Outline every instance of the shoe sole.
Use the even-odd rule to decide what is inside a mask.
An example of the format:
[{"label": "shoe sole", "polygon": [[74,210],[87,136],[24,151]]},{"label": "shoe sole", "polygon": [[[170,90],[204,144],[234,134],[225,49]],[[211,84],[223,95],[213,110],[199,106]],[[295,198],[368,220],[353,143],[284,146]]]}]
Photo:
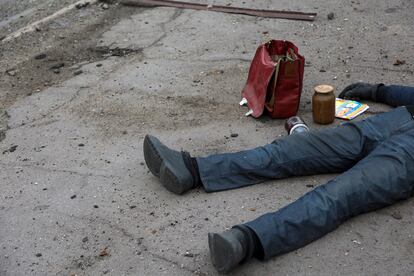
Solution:
[{"label": "shoe sole", "polygon": [[161,165],[160,172],[160,181],[165,188],[171,192],[180,195],[187,191],[188,189],[182,185],[180,180],[177,176],[177,174],[173,172],[172,168],[169,164],[164,161]]},{"label": "shoe sole", "polygon": [[237,239],[236,241],[230,242],[222,237],[218,234],[214,233],[208,233],[208,241],[210,252],[211,261],[216,269],[219,273],[228,273],[238,265],[241,260],[237,260],[237,259],[234,253],[242,248],[234,249],[233,245],[238,243]]},{"label": "shoe sole", "polygon": [[152,174],[158,177],[160,176],[160,171],[161,165],[163,161],[160,154],[157,150],[153,140],[152,141],[151,136],[147,135],[145,137],[143,146],[144,150],[144,158],[147,165]]}]

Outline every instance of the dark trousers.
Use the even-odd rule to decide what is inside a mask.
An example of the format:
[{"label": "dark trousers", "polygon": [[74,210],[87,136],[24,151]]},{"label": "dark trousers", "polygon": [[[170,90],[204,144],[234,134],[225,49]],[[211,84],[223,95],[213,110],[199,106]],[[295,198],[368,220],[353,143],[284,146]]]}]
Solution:
[{"label": "dark trousers", "polygon": [[255,232],[263,247],[265,259],[297,249],[321,237],[336,228],[346,220],[356,215],[383,207],[412,196],[414,188],[414,119],[405,107],[399,107],[389,112],[374,116],[362,121],[346,123],[338,127],[305,133],[291,135],[267,145],[253,149],[239,152],[213,155],[197,159],[201,179],[206,192],[212,192],[238,188],[262,182],[268,179],[280,179],[285,177],[329,173],[342,173],[327,183],[316,188],[280,210],[263,215],[254,220],[243,224]]}]

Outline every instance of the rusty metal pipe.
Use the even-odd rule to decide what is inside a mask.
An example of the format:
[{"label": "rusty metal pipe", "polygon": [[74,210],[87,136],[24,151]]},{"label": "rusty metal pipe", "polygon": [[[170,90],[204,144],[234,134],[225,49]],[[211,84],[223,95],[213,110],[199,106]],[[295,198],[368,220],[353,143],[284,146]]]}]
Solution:
[{"label": "rusty metal pipe", "polygon": [[236,7],[213,5],[194,3],[176,1],[166,0],[121,0],[121,4],[126,5],[132,6],[147,7],[152,7],[161,6],[179,8],[186,9],[203,10],[219,12],[228,13],[249,15],[250,16],[287,19],[296,20],[313,21],[317,14],[315,13],[308,13],[293,11],[267,10],[256,9],[252,9]]}]

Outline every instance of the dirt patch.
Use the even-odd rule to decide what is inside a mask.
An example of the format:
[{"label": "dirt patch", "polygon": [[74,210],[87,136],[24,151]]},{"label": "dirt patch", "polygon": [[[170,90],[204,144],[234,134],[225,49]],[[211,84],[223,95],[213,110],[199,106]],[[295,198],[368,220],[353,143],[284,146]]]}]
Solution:
[{"label": "dirt patch", "polygon": [[176,130],[191,127],[196,127],[208,124],[214,121],[220,121],[230,117],[237,118],[240,114],[240,109],[232,102],[219,102],[214,99],[201,96],[176,96],[174,97],[162,95],[123,94],[112,91],[110,93],[89,95],[87,99],[81,101],[76,105],[70,109],[70,113],[77,119],[87,125],[95,125],[102,136],[112,137],[118,135],[122,135],[123,131],[138,133],[145,133],[151,129]]},{"label": "dirt patch", "polygon": [[[60,83],[80,73],[78,64],[95,62],[111,56],[117,56],[121,57],[135,54],[141,50],[112,48],[96,47],[99,37],[113,25],[122,19],[140,11],[139,9],[130,9],[120,6],[113,6],[108,10],[102,10],[97,4],[86,8],[90,16],[83,15],[82,20],[75,20],[80,16],[76,9],[58,20],[65,22],[70,22],[71,26],[66,26],[62,23],[51,22],[48,26],[43,26],[42,31],[24,35],[17,40],[0,45],[0,55],[2,59],[1,63],[3,70],[0,78],[0,108],[5,109],[19,99],[39,92],[46,88]],[[15,59],[18,55],[19,60]]]}]

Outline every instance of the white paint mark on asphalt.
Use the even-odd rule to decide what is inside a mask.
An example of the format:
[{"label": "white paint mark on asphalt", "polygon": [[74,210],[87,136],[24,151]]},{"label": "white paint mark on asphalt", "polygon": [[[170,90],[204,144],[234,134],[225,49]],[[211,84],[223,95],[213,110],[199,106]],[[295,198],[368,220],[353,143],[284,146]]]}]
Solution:
[{"label": "white paint mark on asphalt", "polygon": [[33,32],[38,27],[42,24],[46,23],[62,15],[75,8],[76,8],[77,5],[81,5],[87,3],[85,2],[89,2],[89,4],[93,4],[97,2],[97,0],[81,0],[73,4],[69,5],[46,17],[30,24],[10,34],[3,39],[2,42],[6,42],[14,39],[19,37],[23,34],[30,32]]}]

